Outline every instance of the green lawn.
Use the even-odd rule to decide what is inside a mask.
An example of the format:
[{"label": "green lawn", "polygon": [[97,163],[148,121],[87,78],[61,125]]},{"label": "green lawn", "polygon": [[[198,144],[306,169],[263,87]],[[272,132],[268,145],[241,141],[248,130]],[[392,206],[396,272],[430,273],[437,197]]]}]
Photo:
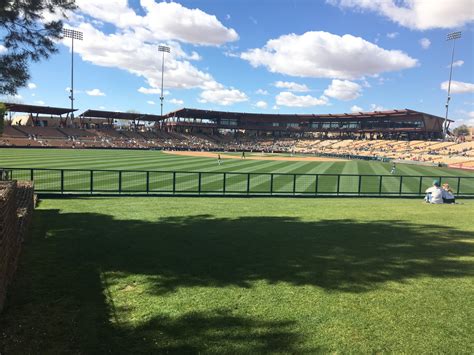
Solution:
[{"label": "green lawn", "polygon": [[[299,176],[294,180],[292,176],[279,175],[273,180],[265,173],[284,174],[347,174],[390,175],[391,164],[372,161],[361,161],[357,160],[333,162],[282,161],[236,160],[225,159],[222,165],[218,165],[216,159],[172,155],[155,151],[44,149],[0,149],[0,166],[12,168],[96,169],[107,170],[102,172],[95,172],[93,179],[93,190],[105,192],[119,191],[119,173],[111,170],[148,170],[169,172],[151,172],[148,177],[149,190],[155,193],[173,191],[173,171],[179,172],[176,176],[175,191],[190,193],[199,192],[199,175],[195,172],[208,172],[202,174],[200,184],[202,193],[222,193],[224,188],[223,173],[227,173],[225,186],[226,192],[246,193],[248,187],[254,193],[268,192],[272,186],[274,192],[288,194],[294,193],[313,194],[317,189],[319,193],[337,193],[338,176],[322,176],[318,180],[313,176]],[[359,184],[358,177],[348,176],[339,178],[340,193],[357,193],[360,185],[362,193],[392,193],[398,194],[400,190],[400,175],[405,176],[401,185],[402,193],[411,194],[423,191],[431,185],[434,177],[443,176],[442,182],[449,182],[456,194],[474,194],[474,179],[464,179],[460,181],[457,177],[474,177],[474,172],[443,168],[398,164],[395,176],[385,177],[380,184],[379,178],[371,176],[364,177]],[[90,185],[91,178],[89,171],[65,171],[63,187],[67,190],[87,192],[91,190]],[[124,192],[146,192],[147,176],[145,172],[128,172],[121,175],[121,187]],[[61,190],[61,171],[36,171],[34,177],[37,190]],[[14,179],[30,179],[30,171],[14,170]],[[249,185],[247,176],[241,173],[253,173]],[[421,182],[417,176],[424,176]]]},{"label": "green lawn", "polygon": [[474,227],[472,223],[474,201],[469,200],[457,205],[427,205],[418,200],[356,199],[303,199],[139,198],[78,198],[73,199],[44,200],[35,212],[32,231],[25,244],[18,273],[5,310],[0,319],[0,354],[41,353],[148,353],[165,352],[192,353],[310,353],[314,352],[361,353],[387,352],[406,353],[474,353]]}]

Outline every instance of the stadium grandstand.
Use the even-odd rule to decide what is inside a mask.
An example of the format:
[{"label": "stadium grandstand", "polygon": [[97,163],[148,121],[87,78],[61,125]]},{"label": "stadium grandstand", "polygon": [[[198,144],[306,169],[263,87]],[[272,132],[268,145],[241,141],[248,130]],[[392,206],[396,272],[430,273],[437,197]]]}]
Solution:
[{"label": "stadium grandstand", "polygon": [[0,140],[0,146],[7,147],[103,148],[217,151],[248,151],[270,153],[310,154],[332,156],[349,156],[370,159],[383,158],[416,162],[422,164],[453,164],[462,167],[474,166],[474,144],[472,136],[442,140],[444,118],[408,109],[338,114],[264,114],[216,111],[185,108],[162,115],[94,110],[87,110],[73,118],[71,109],[6,103],[7,117],[4,133]]}]

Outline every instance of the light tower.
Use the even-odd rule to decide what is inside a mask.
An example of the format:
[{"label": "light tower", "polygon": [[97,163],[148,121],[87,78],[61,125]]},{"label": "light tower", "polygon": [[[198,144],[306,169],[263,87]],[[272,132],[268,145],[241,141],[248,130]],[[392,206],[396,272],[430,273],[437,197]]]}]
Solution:
[{"label": "light tower", "polygon": [[163,93],[164,73],[164,58],[165,52],[168,53],[170,53],[170,48],[171,47],[159,45],[161,46],[158,46],[158,51],[163,53],[162,60],[162,71],[161,90],[161,94],[160,98],[161,102],[161,117],[163,114],[163,102],[164,98]]},{"label": "light tower", "polygon": [[453,68],[454,54],[456,39],[462,38],[461,37],[461,32],[459,31],[457,32],[448,33],[446,41],[453,41],[452,56],[450,68],[450,73],[448,85],[447,95],[446,110],[446,114],[443,127],[443,135],[446,140],[447,134],[448,116],[450,97],[450,91],[452,75]]},{"label": "light tower", "polygon": [[82,32],[71,29],[63,29],[63,33],[64,37],[71,38],[71,81],[70,94],[69,98],[71,101],[71,119],[75,118],[74,117],[74,112],[73,114],[74,108],[74,40],[83,40],[83,34]]}]

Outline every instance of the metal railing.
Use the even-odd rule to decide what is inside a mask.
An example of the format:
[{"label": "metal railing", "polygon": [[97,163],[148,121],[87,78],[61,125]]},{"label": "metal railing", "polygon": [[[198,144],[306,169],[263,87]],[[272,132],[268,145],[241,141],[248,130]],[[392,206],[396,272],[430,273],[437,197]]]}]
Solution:
[{"label": "metal railing", "polygon": [[47,169],[12,168],[0,168],[0,170],[8,171],[8,178],[16,180],[31,180],[35,182],[35,191],[47,193],[110,194],[140,194],[203,195],[261,195],[286,196],[423,196],[426,189],[431,186],[434,178],[443,183],[449,183],[455,195],[459,197],[474,196],[474,177],[428,176],[372,175],[340,174],[303,174],[269,173],[213,172],[168,171],[110,170]]}]

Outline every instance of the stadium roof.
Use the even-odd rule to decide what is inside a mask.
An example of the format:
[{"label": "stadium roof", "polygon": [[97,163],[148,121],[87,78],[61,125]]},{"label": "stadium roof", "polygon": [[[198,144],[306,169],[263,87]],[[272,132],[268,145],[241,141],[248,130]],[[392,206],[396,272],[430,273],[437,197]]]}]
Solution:
[{"label": "stadium roof", "polygon": [[283,120],[294,121],[294,120],[335,119],[363,119],[389,117],[401,117],[412,116],[421,114],[444,120],[444,118],[413,110],[407,109],[381,111],[348,113],[338,114],[270,114],[250,113],[236,112],[216,111],[187,108],[183,108],[169,113],[164,116],[166,118],[178,117],[183,118],[210,119],[217,119],[215,118],[228,119]]},{"label": "stadium roof", "polygon": [[164,119],[166,117],[158,115],[137,113],[125,112],[104,111],[98,110],[87,110],[79,116],[82,118],[92,118],[113,119],[130,120],[153,121],[159,121]]},{"label": "stadium roof", "polygon": [[60,115],[67,114],[78,110],[72,110],[69,108],[64,108],[44,106],[30,105],[11,103],[3,103],[6,107],[7,111],[12,112],[26,113],[37,114]]}]

